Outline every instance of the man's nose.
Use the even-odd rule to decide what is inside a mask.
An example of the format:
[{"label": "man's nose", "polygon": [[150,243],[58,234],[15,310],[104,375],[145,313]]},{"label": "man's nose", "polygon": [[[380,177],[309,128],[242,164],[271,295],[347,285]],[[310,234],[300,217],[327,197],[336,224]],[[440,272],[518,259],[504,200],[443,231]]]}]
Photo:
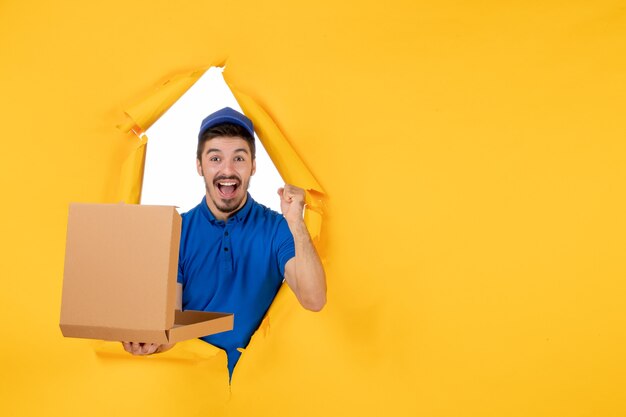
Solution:
[{"label": "man's nose", "polygon": [[225,175],[231,174],[235,172],[235,166],[233,161],[227,161],[229,160],[225,161],[224,161],[222,165],[222,173],[227,174]]}]

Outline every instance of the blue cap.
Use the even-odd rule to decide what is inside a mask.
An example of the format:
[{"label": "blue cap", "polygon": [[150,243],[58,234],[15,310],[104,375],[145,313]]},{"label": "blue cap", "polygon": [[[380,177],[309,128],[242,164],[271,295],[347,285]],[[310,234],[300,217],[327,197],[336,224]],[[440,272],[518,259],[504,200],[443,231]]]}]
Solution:
[{"label": "blue cap", "polygon": [[254,129],[252,121],[248,117],[229,107],[225,107],[207,116],[202,122],[198,137],[199,140],[207,130],[217,125],[224,123],[232,123],[240,126],[246,129],[254,139]]}]

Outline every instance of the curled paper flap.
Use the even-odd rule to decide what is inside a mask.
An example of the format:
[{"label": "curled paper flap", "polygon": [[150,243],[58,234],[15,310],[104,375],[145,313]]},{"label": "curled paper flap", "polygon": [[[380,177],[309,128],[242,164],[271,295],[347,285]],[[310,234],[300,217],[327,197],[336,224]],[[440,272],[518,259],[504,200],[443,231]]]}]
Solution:
[{"label": "curled paper flap", "polygon": [[177,75],[169,79],[147,97],[125,110],[127,120],[117,127],[124,132],[135,131],[145,131],[169,109],[206,71],[209,67],[198,69],[191,72]]}]

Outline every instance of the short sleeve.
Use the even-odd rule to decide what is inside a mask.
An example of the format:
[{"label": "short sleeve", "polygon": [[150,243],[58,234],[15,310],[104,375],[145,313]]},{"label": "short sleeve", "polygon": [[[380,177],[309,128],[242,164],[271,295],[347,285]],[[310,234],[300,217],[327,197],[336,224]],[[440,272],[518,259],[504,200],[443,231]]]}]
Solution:
[{"label": "short sleeve", "polygon": [[293,236],[285,219],[281,217],[275,241],[276,245],[278,266],[281,274],[284,278],[286,263],[295,256],[295,248]]}]

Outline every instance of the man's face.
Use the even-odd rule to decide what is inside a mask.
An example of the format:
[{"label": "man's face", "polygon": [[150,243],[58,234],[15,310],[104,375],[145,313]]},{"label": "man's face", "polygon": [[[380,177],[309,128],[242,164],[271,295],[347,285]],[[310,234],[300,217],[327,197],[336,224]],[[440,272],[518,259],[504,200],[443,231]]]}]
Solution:
[{"label": "man's face", "polygon": [[197,160],[197,166],[198,174],[204,177],[207,196],[207,204],[217,219],[226,220],[230,214],[236,211],[245,204],[250,178],[255,172],[256,164],[252,157],[248,143],[240,137],[229,137],[219,136],[206,141],[201,156],[201,160]]}]

